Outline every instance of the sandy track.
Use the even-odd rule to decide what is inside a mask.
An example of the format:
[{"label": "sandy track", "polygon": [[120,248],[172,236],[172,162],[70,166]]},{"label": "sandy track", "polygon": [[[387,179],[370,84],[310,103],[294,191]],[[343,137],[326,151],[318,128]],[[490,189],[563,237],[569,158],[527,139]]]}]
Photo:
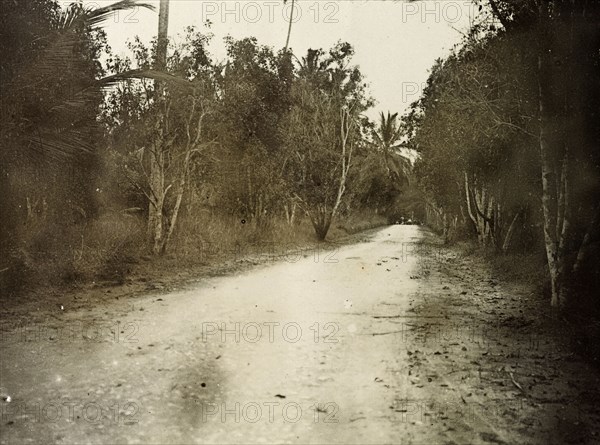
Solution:
[{"label": "sandy track", "polygon": [[[442,288],[443,277],[422,277],[429,272],[415,252],[425,232],[415,226],[392,226],[378,231],[366,242],[258,267],[238,276],[207,279],[192,290],[137,298],[126,305],[65,312],[39,326],[6,332],[2,339],[0,388],[11,400],[2,402],[2,443],[337,443],[514,443],[523,438],[494,417],[482,416],[455,403],[465,391],[464,381],[454,381],[446,361],[439,362],[440,343],[419,343],[415,336],[415,308]],[[484,402],[470,393],[470,407]]]}]

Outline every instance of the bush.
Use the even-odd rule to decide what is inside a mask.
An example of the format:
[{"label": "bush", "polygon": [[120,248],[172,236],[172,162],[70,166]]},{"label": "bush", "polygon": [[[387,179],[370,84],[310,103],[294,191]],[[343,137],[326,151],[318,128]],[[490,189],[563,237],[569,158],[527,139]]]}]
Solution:
[{"label": "bush", "polygon": [[43,220],[35,221],[23,226],[19,234],[19,242],[3,255],[4,260],[0,269],[0,290],[3,295],[14,295],[28,288],[58,285],[90,281],[97,279],[122,281],[128,271],[130,262],[140,254],[141,246],[144,246],[143,233],[143,221],[138,217],[116,213],[107,213],[95,220],[75,225],[64,224]]},{"label": "bush", "polygon": [[79,279],[88,280],[95,279],[122,282],[130,269],[130,264],[136,261],[139,256],[143,254],[145,243],[144,235],[145,231],[145,224],[141,217],[114,212],[102,216],[98,219],[91,222],[81,236],[80,245],[73,249],[75,274]]},{"label": "bush", "polygon": [[336,227],[337,228],[342,230],[348,234],[354,234],[366,230],[390,224],[386,216],[380,214],[376,214],[372,212],[364,212],[359,214],[347,217],[340,220]]}]

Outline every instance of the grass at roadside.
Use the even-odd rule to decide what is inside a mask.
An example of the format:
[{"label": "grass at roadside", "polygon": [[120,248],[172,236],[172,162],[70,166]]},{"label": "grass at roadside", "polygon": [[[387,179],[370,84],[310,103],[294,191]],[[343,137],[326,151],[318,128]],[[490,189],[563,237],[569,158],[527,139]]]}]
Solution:
[{"label": "grass at roadside", "polygon": [[175,236],[171,250],[164,256],[151,256],[143,246],[143,223],[128,215],[108,215],[76,235],[64,236],[61,246],[64,254],[51,256],[35,254],[36,245],[24,246],[22,254],[26,259],[20,285],[9,291],[0,293],[0,315],[17,314],[42,317],[44,311],[53,311],[62,306],[69,309],[86,307],[119,298],[126,299],[138,295],[180,289],[205,277],[235,273],[258,264],[281,260],[295,261],[302,256],[319,256],[320,261],[324,260],[322,253],[348,243],[364,240],[364,231],[385,225],[387,221],[379,215],[362,215],[335,222],[325,242],[318,242],[309,221],[303,220],[291,227],[283,221],[272,221],[269,225],[261,227],[231,219],[208,217],[181,220],[180,235]]}]

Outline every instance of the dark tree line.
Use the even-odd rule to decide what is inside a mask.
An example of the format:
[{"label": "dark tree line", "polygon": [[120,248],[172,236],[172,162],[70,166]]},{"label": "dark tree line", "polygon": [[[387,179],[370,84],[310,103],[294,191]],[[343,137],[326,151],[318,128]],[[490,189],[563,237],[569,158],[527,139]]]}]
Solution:
[{"label": "dark tree line", "polygon": [[461,232],[475,233],[481,245],[491,247],[500,252],[542,250],[546,257],[552,305],[559,307],[598,307],[596,302],[587,298],[598,284],[598,248],[600,173],[600,128],[598,117],[600,101],[600,9],[595,1],[508,1],[478,2],[487,16],[473,27],[463,43],[447,59],[438,61],[433,68],[424,94],[405,118],[405,132],[411,144],[421,155],[415,171],[426,196],[428,220],[450,238]]},{"label": "dark tree line", "polygon": [[122,1],[110,6],[92,10],[75,3],[62,11],[56,2],[44,0],[28,0],[20,2],[3,2],[0,23],[0,55],[3,61],[1,66],[0,113],[0,213],[3,217],[0,244],[2,254],[2,281],[20,281],[38,263],[72,262],[70,236],[84,221],[97,217],[98,209],[94,185],[99,166],[97,152],[103,133],[97,124],[98,109],[103,100],[101,79],[106,74],[98,59],[106,49],[105,33],[98,27],[113,11],[135,7],[135,1]]},{"label": "dark tree line", "polygon": [[[374,105],[360,70],[352,64],[353,47],[344,41],[327,50],[312,49],[297,58],[289,47],[278,50],[261,45],[255,38],[226,39],[227,56],[217,61],[207,48],[213,36],[210,29],[184,29],[177,44],[162,37],[146,45],[137,39],[129,43],[129,57],[112,56],[100,24],[115,11],[145,4],[127,0],[102,8],[83,8],[79,3],[62,10],[53,0],[28,0],[3,9],[0,45],[2,86],[0,119],[1,161],[2,263],[0,269],[4,286],[49,277],[69,280],[126,270],[122,263],[130,256],[195,253],[193,246],[224,237],[237,242],[297,236],[311,226],[317,239],[324,240],[332,228],[348,219],[376,215],[390,219],[413,212],[440,230],[448,241],[459,236],[475,236],[482,247],[501,253],[544,252],[553,307],[598,307],[590,296],[599,280],[597,263],[600,173],[598,111],[600,103],[600,10],[594,1],[479,1],[483,17],[448,58],[435,63],[422,97],[399,124],[396,114],[381,114],[379,122],[370,122],[363,113]],[[405,146],[420,154],[414,168],[401,152]]]}]

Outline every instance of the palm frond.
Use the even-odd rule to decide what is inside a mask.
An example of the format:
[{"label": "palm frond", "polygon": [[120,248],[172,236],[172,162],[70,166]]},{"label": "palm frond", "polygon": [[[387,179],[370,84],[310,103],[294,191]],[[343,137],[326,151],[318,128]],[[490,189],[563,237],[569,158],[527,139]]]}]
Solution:
[{"label": "palm frond", "polygon": [[382,112],[380,112],[378,128],[372,132],[375,140],[380,146],[381,150],[388,151],[395,144],[400,136],[400,128],[397,122],[398,113],[391,114],[388,110],[387,116]]},{"label": "palm frond", "polygon": [[122,81],[133,79],[151,79],[160,81],[180,86],[192,88],[192,83],[187,79],[164,72],[150,69],[144,70],[133,70],[105,77],[97,81],[96,84],[102,87],[109,87]]},{"label": "palm frond", "polygon": [[114,13],[118,11],[124,11],[139,8],[145,8],[154,11],[155,7],[149,3],[143,3],[136,0],[122,0],[104,7],[96,7],[90,6],[86,7],[80,4],[74,4],[69,7],[61,14],[59,22],[62,30],[68,30],[80,25],[93,28],[99,26],[109,18]]},{"label": "palm frond", "polygon": [[[48,105],[41,112],[44,118],[34,124],[35,130],[23,135],[25,146],[29,148],[33,154],[37,153],[56,160],[80,154],[92,153],[93,148],[89,138],[93,131],[89,126],[89,116],[81,111],[98,99],[101,89],[128,78],[140,78],[145,77],[163,80],[177,81],[181,84],[186,81],[167,74],[151,71],[133,71],[97,80],[90,80],[89,85],[82,85],[79,90],[63,96],[62,100]],[[22,70],[10,86],[11,92],[33,91],[37,88],[44,88],[49,78],[55,82],[65,70],[76,71],[82,64],[81,57],[76,50],[82,41],[82,35],[88,30],[102,25],[113,13],[140,7],[154,10],[153,5],[135,0],[123,0],[101,8],[85,7],[80,4],[75,4],[64,10],[59,19],[55,33],[49,36],[49,42],[35,60]]]},{"label": "palm frond", "polygon": [[76,131],[51,131],[46,129],[33,134],[25,139],[26,145],[32,154],[36,154],[48,160],[61,161],[81,155],[90,155],[95,151],[85,136]]},{"label": "palm frond", "polygon": [[62,125],[58,124],[54,126],[55,130],[60,132],[69,128],[79,128],[89,118],[81,114],[81,110],[88,104],[94,100],[97,96],[99,88],[111,88],[121,82],[133,79],[149,79],[158,80],[178,87],[189,88],[193,88],[192,83],[186,79],[166,73],[155,70],[133,70],[105,77],[76,92],[69,98],[55,105],[47,110],[49,116],[60,116],[60,121],[66,124]]}]

